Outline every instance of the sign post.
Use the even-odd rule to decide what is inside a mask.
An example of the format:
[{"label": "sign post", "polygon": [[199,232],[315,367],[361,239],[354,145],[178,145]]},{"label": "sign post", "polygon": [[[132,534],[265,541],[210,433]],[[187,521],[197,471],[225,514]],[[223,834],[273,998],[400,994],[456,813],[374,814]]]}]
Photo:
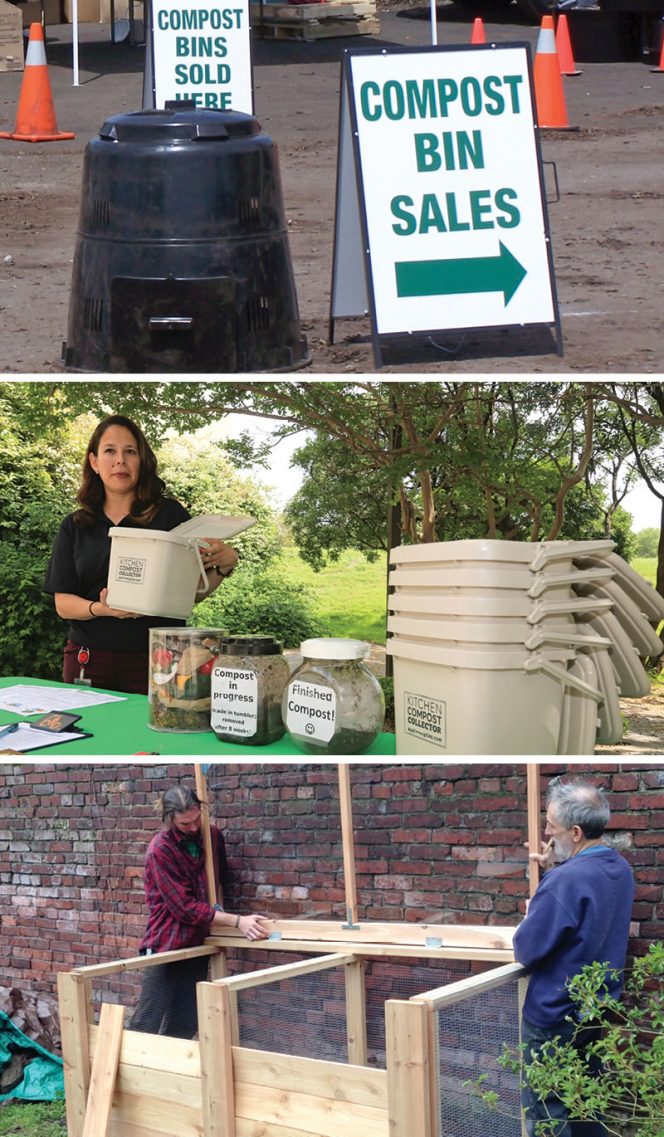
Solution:
[{"label": "sign post", "polygon": [[226,7],[206,0],[151,0],[148,15],[148,33],[146,39],[146,72],[144,86],[144,104],[163,110],[168,101],[193,101],[197,107],[253,114],[253,91],[249,0],[234,0]]},{"label": "sign post", "polygon": [[[362,293],[350,270],[344,278],[343,266],[363,258],[366,292],[371,317],[376,365],[381,366],[381,339],[417,333],[430,336],[443,331],[534,325],[555,327],[559,354],[562,344],[541,159],[534,117],[534,101],[528,44],[464,46],[346,52],[342,82],[339,153],[345,163],[352,143],[356,191],[341,192],[351,181],[346,170],[338,177],[331,318],[363,312],[354,299]],[[360,227],[364,249],[359,250],[353,234]],[[344,255],[336,256],[337,243]]]}]

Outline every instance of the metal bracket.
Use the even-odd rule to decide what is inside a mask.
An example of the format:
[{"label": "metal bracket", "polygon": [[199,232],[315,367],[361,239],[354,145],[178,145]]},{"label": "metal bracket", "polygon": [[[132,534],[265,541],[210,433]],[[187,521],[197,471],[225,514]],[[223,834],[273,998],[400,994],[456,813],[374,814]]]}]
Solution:
[{"label": "metal bracket", "polygon": [[272,941],[280,941],[282,938],[282,933],[278,930],[270,932],[268,939]]},{"label": "metal bracket", "polygon": [[352,909],[348,908],[347,911],[347,924],[341,924],[342,930],[360,930],[360,924],[355,924],[353,921],[353,914]]},{"label": "metal bracket", "polygon": [[440,948],[444,945],[441,937],[425,937],[425,946],[428,948]]}]

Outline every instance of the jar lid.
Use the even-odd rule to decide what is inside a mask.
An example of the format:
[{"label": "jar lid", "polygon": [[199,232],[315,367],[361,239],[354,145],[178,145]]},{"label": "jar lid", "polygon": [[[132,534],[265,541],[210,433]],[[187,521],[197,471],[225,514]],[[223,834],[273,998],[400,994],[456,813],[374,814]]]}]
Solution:
[{"label": "jar lid", "polygon": [[369,644],[359,640],[329,637],[309,639],[302,642],[300,648],[301,654],[306,658],[314,658],[340,660],[355,660],[362,659],[369,653]]},{"label": "jar lid", "polygon": [[219,652],[223,655],[266,655],[281,654],[283,647],[282,641],[277,641],[272,636],[250,635],[245,636],[240,635],[222,637],[219,642]]}]

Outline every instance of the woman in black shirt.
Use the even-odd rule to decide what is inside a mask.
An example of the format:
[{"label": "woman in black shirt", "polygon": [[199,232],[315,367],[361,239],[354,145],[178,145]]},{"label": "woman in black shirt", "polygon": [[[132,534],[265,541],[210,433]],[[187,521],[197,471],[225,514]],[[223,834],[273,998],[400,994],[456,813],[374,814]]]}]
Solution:
[{"label": "woman in black shirt", "polygon": [[[84,668],[85,678],[95,686],[127,692],[147,693],[148,657],[149,629],[154,626],[181,626],[185,621],[143,616],[110,608],[106,601],[111,542],[108,531],[113,526],[119,526],[169,531],[190,518],[187,510],[174,499],[165,496],[165,484],[158,475],[155,456],[140,428],[132,420],[115,414],[104,419],[95,430],[88,445],[77,499],[80,508],[63,520],[55,540],[43,590],[53,594],[58,615],[69,621],[68,640],[65,649],[63,675],[65,682],[73,682]],[[208,595],[232,572],[238,559],[235,549],[212,537],[202,555],[209,583]]]}]

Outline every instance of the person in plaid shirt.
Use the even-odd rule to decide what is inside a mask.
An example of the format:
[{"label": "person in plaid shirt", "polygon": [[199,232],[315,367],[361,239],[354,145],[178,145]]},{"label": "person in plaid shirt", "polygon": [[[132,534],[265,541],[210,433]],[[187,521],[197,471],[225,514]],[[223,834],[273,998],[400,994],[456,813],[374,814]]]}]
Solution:
[{"label": "person in plaid shirt", "polygon": [[[239,915],[209,904],[201,829],[201,801],[191,788],[176,784],[165,792],[159,802],[164,827],[151,841],[147,851],[144,872],[144,888],[149,910],[147,927],[139,949],[140,954],[148,955],[201,945],[212,930],[226,927],[238,928],[249,941],[265,939],[269,933],[269,920],[258,914]],[[140,998],[130,1024],[132,1030],[191,1039],[197,1031],[196,984],[207,979],[209,956],[196,957],[150,967],[144,971]],[[216,826],[210,826],[217,887],[225,885],[227,876],[227,865],[223,838]]]}]

